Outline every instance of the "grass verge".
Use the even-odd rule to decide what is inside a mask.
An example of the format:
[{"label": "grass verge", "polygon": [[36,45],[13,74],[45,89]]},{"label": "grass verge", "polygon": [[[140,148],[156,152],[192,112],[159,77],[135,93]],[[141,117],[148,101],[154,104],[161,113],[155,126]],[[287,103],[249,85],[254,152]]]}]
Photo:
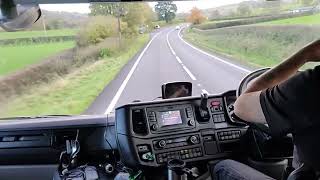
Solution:
[{"label": "grass verge", "polygon": [[128,48],[122,50],[113,56],[82,66],[75,71],[61,78],[56,80],[49,84],[45,84],[34,88],[22,95],[14,98],[4,109],[4,111],[0,112],[0,117],[20,116],[27,115],[63,114],[80,114],[91,104],[96,97],[103,89],[118,73],[121,69],[145,44],[149,40],[149,35],[141,35],[136,39],[127,44]]},{"label": "grass verge", "polygon": [[42,60],[49,56],[57,53],[63,50],[68,49],[74,47],[75,43],[74,41],[64,41],[66,42],[47,43],[41,44],[19,45],[12,45],[4,46],[0,47],[0,76],[5,75],[18,70],[24,68],[29,65],[37,63]]},{"label": "grass verge", "polygon": [[264,67],[273,66],[288,57],[308,43],[314,40],[318,39],[318,34],[320,27],[304,26],[240,26],[238,27],[232,27],[207,31],[187,30],[184,36],[185,39],[195,45],[206,50],[223,54],[238,60],[246,65],[254,67]]}]

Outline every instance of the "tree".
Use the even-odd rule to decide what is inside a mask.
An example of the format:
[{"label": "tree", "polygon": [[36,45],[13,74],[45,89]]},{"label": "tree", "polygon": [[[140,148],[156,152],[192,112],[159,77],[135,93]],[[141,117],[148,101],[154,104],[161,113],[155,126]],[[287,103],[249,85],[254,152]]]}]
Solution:
[{"label": "tree", "polygon": [[252,11],[250,6],[245,2],[241,3],[240,3],[237,9],[237,10],[240,15],[245,15],[243,16],[249,15],[251,14],[251,10]]},{"label": "tree", "polygon": [[205,21],[206,18],[201,11],[202,10],[197,9],[199,8],[193,7],[190,12],[191,12],[187,19],[190,22],[194,24],[200,24]]},{"label": "tree", "polygon": [[[124,32],[130,34],[139,32],[138,31],[138,27],[142,25],[151,24],[151,22],[154,18],[154,13],[151,8],[147,3],[142,2],[140,3],[92,3],[90,6],[91,13],[89,14],[94,16],[101,15],[110,15],[114,16],[118,18],[119,34],[119,36],[122,36],[120,32]],[[127,28],[130,28],[128,29],[123,29],[123,26]],[[121,24],[126,24],[124,25],[119,25]],[[120,21],[121,18],[121,23]]]},{"label": "tree", "polygon": [[127,23],[129,27],[137,26],[145,24],[150,24],[153,19],[154,16],[151,7],[146,3],[126,3],[126,10],[127,14],[123,17],[123,21]]},{"label": "tree", "polygon": [[155,6],[155,10],[158,16],[159,20],[165,20],[166,22],[167,23],[171,21],[175,18],[176,14],[175,13],[177,12],[177,8],[176,4],[175,4],[171,2],[158,2]]},{"label": "tree", "polygon": [[91,12],[90,11],[90,15],[96,16],[99,15],[110,15],[117,16],[117,12],[118,13],[120,8],[124,8],[124,3],[91,3],[89,7]]},{"label": "tree", "polygon": [[95,16],[100,15],[105,15],[103,16],[110,15],[111,15],[116,17],[121,16],[123,21],[128,23],[128,25],[137,25],[142,24],[148,22],[149,22],[154,19],[152,18],[154,17],[153,12],[150,6],[146,3],[93,3],[89,5],[91,6],[90,7],[91,13],[89,14]]}]

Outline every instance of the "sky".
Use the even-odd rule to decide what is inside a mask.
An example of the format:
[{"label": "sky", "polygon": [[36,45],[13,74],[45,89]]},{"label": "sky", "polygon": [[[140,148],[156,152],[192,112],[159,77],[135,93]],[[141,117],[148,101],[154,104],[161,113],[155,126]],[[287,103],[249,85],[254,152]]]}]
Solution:
[{"label": "sky", "polygon": [[[245,0],[200,0],[196,1],[181,1],[173,2],[177,5],[178,11],[178,13],[191,11],[190,10],[194,7],[196,7],[200,9],[204,9],[222,6],[225,5],[238,3],[243,1]],[[39,6],[44,10],[55,11],[77,12],[79,13],[88,13],[90,12],[89,8],[89,4],[44,4]],[[155,2],[149,2],[150,6],[154,7],[153,6],[157,3]]]}]

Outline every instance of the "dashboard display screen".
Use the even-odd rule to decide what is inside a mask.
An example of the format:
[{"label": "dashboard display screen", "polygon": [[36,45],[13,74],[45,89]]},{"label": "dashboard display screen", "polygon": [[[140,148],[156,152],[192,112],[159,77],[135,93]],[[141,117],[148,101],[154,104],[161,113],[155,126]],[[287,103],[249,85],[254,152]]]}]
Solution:
[{"label": "dashboard display screen", "polygon": [[169,111],[159,112],[159,117],[161,127],[162,126],[166,126],[173,125],[182,124],[182,120],[181,115],[179,110],[174,110],[176,111]]}]

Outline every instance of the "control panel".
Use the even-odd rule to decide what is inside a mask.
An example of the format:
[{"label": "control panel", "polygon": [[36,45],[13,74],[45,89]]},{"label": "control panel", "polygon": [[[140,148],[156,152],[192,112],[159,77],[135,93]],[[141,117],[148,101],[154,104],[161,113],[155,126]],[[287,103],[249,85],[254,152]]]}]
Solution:
[{"label": "control panel", "polygon": [[236,144],[247,129],[243,127],[238,127],[228,122],[227,105],[224,100],[224,95],[219,96],[192,97],[190,98],[165,100],[145,103],[136,103],[122,106],[116,109],[116,120],[117,140],[120,154],[123,161],[128,167],[141,166],[141,165],[150,167],[162,166],[171,159],[180,159],[186,162],[191,162],[203,160],[209,160],[228,155],[231,151],[233,144]]}]

